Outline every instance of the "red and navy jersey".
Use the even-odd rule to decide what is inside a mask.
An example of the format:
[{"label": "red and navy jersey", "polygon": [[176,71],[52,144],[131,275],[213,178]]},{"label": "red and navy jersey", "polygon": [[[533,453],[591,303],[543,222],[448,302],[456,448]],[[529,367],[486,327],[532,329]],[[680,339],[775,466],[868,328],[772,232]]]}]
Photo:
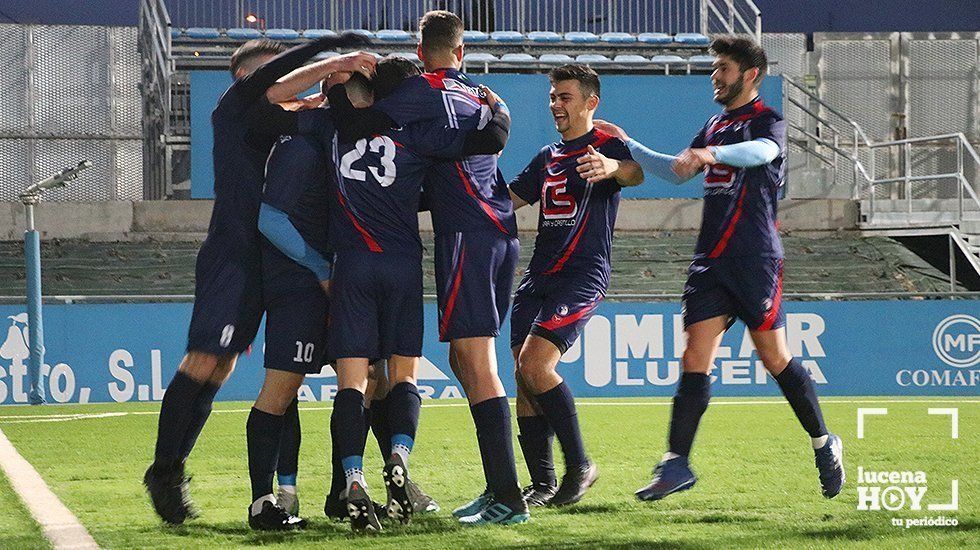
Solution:
[{"label": "red and navy jersey", "polygon": [[597,151],[610,158],[620,160],[633,160],[624,141],[594,129],[584,135],[568,142],[560,141],[544,147],[529,164],[510,184],[510,190],[530,204],[540,201],[538,228],[533,255],[527,271],[532,274],[576,273],[592,278],[604,287],[608,285],[610,271],[611,241],[620,198],[620,186],[613,178],[590,184],[577,173],[578,158],[587,153],[587,146],[592,145]]},{"label": "red and navy jersey", "polygon": [[351,143],[341,143],[335,133],[330,144],[336,185],[332,198],[330,237],[333,250],[337,252],[353,250],[401,254],[421,258],[422,244],[419,236],[418,215],[421,186],[434,157],[448,155],[462,147],[452,132],[448,133],[428,125],[412,125]]},{"label": "red and navy jersey", "polygon": [[735,144],[765,138],[777,144],[780,151],[778,156],[768,164],[749,168],[740,168],[717,163],[706,168],[702,222],[694,258],[736,257],[741,256],[783,257],[783,250],[778,232],[777,201],[784,185],[786,154],[786,124],[781,115],[763,104],[759,97],[750,103],[731,111],[726,111],[709,119],[691,143],[692,148]]},{"label": "red and navy jersey", "polygon": [[[285,213],[305,242],[326,258],[330,255],[328,239],[328,217],[326,213],[329,202],[330,187],[327,179],[332,176],[328,168],[324,151],[319,140],[312,136],[301,135],[279,137],[269,156],[267,162],[263,202]],[[265,279],[275,281],[281,274],[309,271],[286,256],[266,239],[262,239],[263,273]]]},{"label": "red and navy jersey", "polygon": [[[431,212],[435,233],[442,234],[491,229],[513,236],[517,236],[516,219],[505,181],[497,167],[497,155],[473,155],[461,160],[444,158],[433,166],[425,182],[427,205]],[[468,132],[483,128],[492,115],[485,101],[481,99],[475,83],[466,75],[455,69],[443,69],[408,79],[388,97],[378,102],[377,106],[403,127],[424,124],[460,132],[460,144]]]}]

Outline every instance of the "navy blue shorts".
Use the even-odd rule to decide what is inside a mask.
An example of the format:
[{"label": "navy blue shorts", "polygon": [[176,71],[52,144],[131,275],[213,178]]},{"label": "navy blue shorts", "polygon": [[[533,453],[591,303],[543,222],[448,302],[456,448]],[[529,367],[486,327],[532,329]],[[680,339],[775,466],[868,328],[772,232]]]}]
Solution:
[{"label": "navy blue shorts", "polygon": [[294,263],[295,269],[280,270],[275,278],[264,279],[264,291],[266,315],[264,361],[264,368],[304,374],[320,373],[326,355],[328,299],[314,273]]},{"label": "navy blue shorts", "polygon": [[244,243],[239,239],[216,237],[212,235],[205,240],[197,257],[195,273],[195,298],[188,336],[187,350],[218,355],[237,354],[246,350],[255,338],[264,313],[261,274],[261,258],[258,243]]},{"label": "navy blue shorts", "polygon": [[683,294],[683,316],[685,329],[695,323],[719,316],[729,316],[733,323],[735,318],[741,319],[751,330],[772,330],[785,326],[785,316],[781,305],[783,265],[783,258],[761,257],[732,257],[732,258],[698,259],[691,263]]},{"label": "navy blue shorts", "polygon": [[496,337],[509,309],[514,277],[520,250],[519,240],[494,230],[490,231],[458,232],[446,235],[437,235],[435,241],[435,271],[437,290],[439,321],[439,339],[444,342],[460,338],[479,337]]},{"label": "navy blue shorts", "polygon": [[522,346],[529,333],[548,339],[563,353],[572,346],[604,297],[605,289],[597,285],[592,281],[569,274],[551,275],[537,275],[528,273],[523,278],[514,297],[513,311],[511,318],[511,348]]},{"label": "navy blue shorts", "polygon": [[371,252],[340,252],[336,255],[331,286],[331,297],[329,327],[329,359],[350,358],[386,359],[393,355],[421,357],[423,330],[422,276],[421,260],[417,257]]}]

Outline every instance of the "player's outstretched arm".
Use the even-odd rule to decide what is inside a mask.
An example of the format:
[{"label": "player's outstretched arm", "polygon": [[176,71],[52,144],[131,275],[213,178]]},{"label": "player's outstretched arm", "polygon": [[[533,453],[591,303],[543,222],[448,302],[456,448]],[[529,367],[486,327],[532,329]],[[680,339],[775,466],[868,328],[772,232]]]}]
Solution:
[{"label": "player's outstretched arm", "polygon": [[286,256],[314,273],[326,291],[328,286],[324,283],[330,280],[332,272],[331,263],[305,241],[286,213],[266,203],[261,203],[258,224],[259,230],[270,242]]},{"label": "player's outstretched arm", "polygon": [[376,60],[373,54],[362,52],[351,53],[326,59],[294,70],[281,78],[267,90],[266,95],[270,102],[275,103],[291,100],[299,94],[327,78],[331,73],[344,72],[348,73],[359,72],[370,78],[374,71]]},{"label": "player's outstretched arm", "polygon": [[629,187],[638,185],[643,182],[644,175],[640,165],[634,161],[626,159],[620,160],[610,158],[597,151],[593,146],[589,144],[587,154],[578,158],[577,172],[591,184],[606,179],[615,179],[620,186]]},{"label": "player's outstretched arm", "polygon": [[601,131],[622,139],[626,144],[635,161],[638,163],[644,174],[651,175],[674,184],[682,184],[696,175],[698,169],[691,172],[683,171],[679,173],[676,169],[679,158],[672,155],[664,154],[653,150],[634,140],[620,127],[607,121],[596,119],[593,125]]}]

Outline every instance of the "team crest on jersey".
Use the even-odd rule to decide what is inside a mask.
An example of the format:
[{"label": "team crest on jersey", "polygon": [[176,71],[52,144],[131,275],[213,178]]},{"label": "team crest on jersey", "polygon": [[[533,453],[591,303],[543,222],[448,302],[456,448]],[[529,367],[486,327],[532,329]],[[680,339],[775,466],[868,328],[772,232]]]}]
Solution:
[{"label": "team crest on jersey", "polygon": [[771,310],[773,306],[773,300],[769,298],[766,298],[762,303],[763,310],[767,312]]}]

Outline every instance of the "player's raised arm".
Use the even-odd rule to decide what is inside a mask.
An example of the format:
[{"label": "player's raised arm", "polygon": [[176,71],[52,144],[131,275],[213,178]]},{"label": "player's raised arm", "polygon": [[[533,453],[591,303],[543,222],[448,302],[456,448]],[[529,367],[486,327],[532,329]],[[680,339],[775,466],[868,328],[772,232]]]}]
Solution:
[{"label": "player's raised arm", "polygon": [[369,78],[374,71],[376,64],[376,59],[373,54],[364,52],[355,52],[326,59],[294,70],[277,81],[266,93],[268,100],[275,103],[289,100],[325,79],[331,74],[340,72],[349,73],[358,72]]},{"label": "player's raised arm", "polygon": [[675,184],[682,184],[696,175],[700,168],[689,170],[687,165],[684,165],[684,170],[678,171],[674,169],[680,169],[678,165],[679,157],[658,152],[651,149],[629,137],[621,127],[604,120],[595,120],[594,125],[598,129],[621,139],[625,142],[636,162],[645,174],[651,175]]}]

